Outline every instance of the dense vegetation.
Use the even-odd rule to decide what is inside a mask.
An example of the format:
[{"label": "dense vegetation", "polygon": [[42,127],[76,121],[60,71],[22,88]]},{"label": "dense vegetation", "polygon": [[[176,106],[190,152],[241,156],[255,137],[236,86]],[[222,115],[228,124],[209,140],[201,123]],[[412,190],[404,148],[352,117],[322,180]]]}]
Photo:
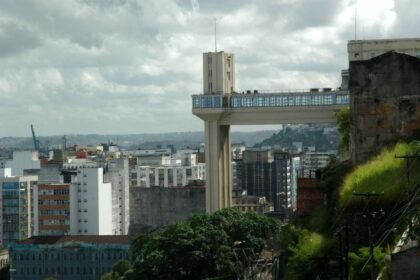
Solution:
[{"label": "dense vegetation", "polygon": [[293,142],[301,142],[303,146],[315,146],[317,151],[322,151],[333,150],[338,148],[339,136],[338,132],[328,134],[330,135],[325,134],[323,128],[319,128],[315,127],[298,130],[287,127],[274,134],[270,137],[259,143],[254,145],[254,147],[272,146],[270,147],[280,146],[287,149],[293,148]]},{"label": "dense vegetation", "polygon": [[[415,159],[410,160],[411,165],[407,170],[406,160],[401,158],[396,158],[396,156],[403,156],[420,154],[420,142],[416,141],[409,143],[399,143],[394,147],[385,149],[376,157],[367,163],[360,165],[352,172],[346,178],[340,192],[340,202],[342,206],[362,200],[363,198],[353,195],[354,193],[369,192],[384,193],[378,200],[388,203],[394,202],[406,194],[406,192],[411,192],[416,185],[420,182],[420,172],[418,172],[420,165],[420,161]],[[411,176],[411,179],[406,175]],[[408,183],[407,179],[411,180]]]},{"label": "dense vegetation", "polygon": [[[224,277],[228,279],[233,279],[239,265],[248,265],[248,258],[253,255],[258,256],[267,243],[268,239],[276,235],[280,229],[279,224],[273,219],[253,213],[242,213],[233,209],[224,209],[211,215],[205,214],[197,214],[182,222],[175,223],[149,234],[140,236],[133,243],[134,274],[135,279],[203,279],[211,277]],[[236,252],[243,249],[251,255],[245,256]]]},{"label": "dense vegetation", "polygon": [[338,130],[341,135],[341,138],[339,146],[340,152],[343,154],[347,152],[349,148],[350,138],[350,125],[351,121],[350,108],[348,107],[343,109],[336,113],[337,125]]}]

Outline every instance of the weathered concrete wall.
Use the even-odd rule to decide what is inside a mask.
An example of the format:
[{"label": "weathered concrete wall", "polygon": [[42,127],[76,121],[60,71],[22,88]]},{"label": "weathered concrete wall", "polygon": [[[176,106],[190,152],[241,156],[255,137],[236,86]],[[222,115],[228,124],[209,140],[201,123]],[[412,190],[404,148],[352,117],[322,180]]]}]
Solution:
[{"label": "weathered concrete wall", "polygon": [[399,253],[393,254],[391,256],[391,263],[392,279],[416,280],[420,279],[420,247],[418,246]]},{"label": "weathered concrete wall", "polygon": [[185,219],[194,213],[201,212],[205,212],[205,187],[199,187],[166,188],[156,187],[148,188],[136,187],[130,187],[130,222],[129,235],[134,236],[142,233],[146,233],[154,229]]},{"label": "weathered concrete wall", "polygon": [[351,128],[350,148],[352,155],[353,162],[362,162],[379,153],[384,146],[394,143],[403,137],[411,136],[416,130],[420,129],[420,59],[399,53],[390,52],[366,61],[355,61],[350,63],[350,94]]}]

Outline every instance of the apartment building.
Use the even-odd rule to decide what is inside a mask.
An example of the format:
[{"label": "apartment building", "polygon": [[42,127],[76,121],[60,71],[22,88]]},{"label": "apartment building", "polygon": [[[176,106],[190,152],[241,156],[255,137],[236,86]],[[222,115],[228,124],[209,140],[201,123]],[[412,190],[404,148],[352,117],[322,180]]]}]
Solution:
[{"label": "apartment building", "polygon": [[34,235],[66,235],[70,233],[70,223],[71,219],[70,213],[71,195],[70,193],[71,189],[69,184],[39,184],[34,187],[33,195],[34,207],[33,205],[34,213],[33,212],[34,220]]},{"label": "apartment building", "polygon": [[111,159],[107,161],[106,170],[104,174],[104,182],[111,183],[112,189],[112,216],[113,234],[120,235],[124,235],[128,234],[130,217],[129,216],[129,186],[130,182],[129,173],[129,163],[127,158],[122,158],[118,159]]},{"label": "apartment building", "polygon": [[70,223],[70,235],[113,235],[113,230],[112,217],[113,213],[112,202],[112,188],[111,183],[103,183],[103,168],[92,167],[78,168],[76,180],[70,184],[72,184],[71,190],[70,209],[71,214]]},{"label": "apartment building", "polygon": [[300,162],[299,158],[285,151],[259,150],[247,150],[243,152],[243,182],[242,180],[243,189],[247,191],[248,195],[252,196],[263,197],[274,206],[274,211],[285,216],[296,210],[296,197],[297,189],[296,182],[298,169],[300,168]]},{"label": "apartment building", "polygon": [[32,212],[33,205],[32,194],[34,186],[37,184],[38,178],[37,176],[15,176],[13,177],[0,177],[0,245],[6,247],[17,240],[29,238],[33,233],[33,210]]}]

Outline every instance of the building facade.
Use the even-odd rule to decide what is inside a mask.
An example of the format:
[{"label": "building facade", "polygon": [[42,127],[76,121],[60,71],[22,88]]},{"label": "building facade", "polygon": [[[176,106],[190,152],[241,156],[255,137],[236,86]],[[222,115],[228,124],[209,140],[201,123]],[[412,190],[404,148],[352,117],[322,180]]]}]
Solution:
[{"label": "building facade", "polygon": [[39,184],[34,188],[33,195],[33,199],[34,203],[33,207],[34,211],[34,235],[65,235],[70,233],[70,204],[71,200],[70,191],[70,184]]},{"label": "building facade", "polygon": [[409,55],[392,52],[364,61],[351,61],[350,66],[350,112],[351,116],[350,131],[350,151],[354,162],[363,162],[376,155],[385,147],[401,139],[411,137],[416,134],[420,127],[420,78],[419,74],[420,64],[420,59]]},{"label": "building facade", "polygon": [[222,52],[213,52],[203,53],[203,94],[220,94],[231,93],[235,91],[235,65],[234,56],[233,54]]},{"label": "building facade", "polygon": [[112,214],[113,234],[120,235],[127,235],[129,227],[129,186],[130,182],[129,175],[129,164],[127,158],[121,158],[119,159],[111,159],[107,161],[107,166],[106,171],[104,175],[104,182],[111,183],[112,189]]},{"label": "building facade", "polygon": [[70,203],[71,221],[70,234],[75,235],[113,235],[112,212],[112,188],[111,183],[103,183],[103,168],[89,167],[87,168],[79,168],[77,171],[76,181],[72,182],[71,193],[72,198]]},{"label": "building facade", "polygon": [[1,245],[5,247],[18,240],[25,239],[33,235],[33,211],[32,194],[34,186],[37,184],[38,176],[18,176],[16,177],[0,177],[0,218],[0,237]]},{"label": "building facade", "polygon": [[20,241],[12,245],[9,250],[10,258],[11,277],[15,280],[43,280],[49,277],[59,280],[85,279],[88,280],[99,280],[102,274],[110,272],[114,263],[119,260],[129,260],[130,240],[127,236],[37,236],[26,240]]},{"label": "building facade", "polygon": [[402,38],[398,39],[385,39],[363,40],[350,40],[348,43],[348,55],[349,61],[355,61],[368,60],[375,57],[383,54],[387,52],[392,51],[409,55],[420,58],[420,38]]}]

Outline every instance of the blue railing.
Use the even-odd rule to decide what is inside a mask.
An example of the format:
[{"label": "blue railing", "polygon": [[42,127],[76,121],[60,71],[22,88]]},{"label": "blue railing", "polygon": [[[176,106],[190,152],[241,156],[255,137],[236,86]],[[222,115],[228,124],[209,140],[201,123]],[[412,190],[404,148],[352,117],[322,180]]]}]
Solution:
[{"label": "blue railing", "polygon": [[324,92],[309,92],[291,93],[287,94],[283,93],[259,94],[235,94],[230,96],[214,95],[193,95],[192,100],[192,105],[194,109],[205,108],[235,108],[258,107],[276,107],[299,106],[311,106],[334,105],[349,105],[349,96],[347,91],[326,91]]}]

